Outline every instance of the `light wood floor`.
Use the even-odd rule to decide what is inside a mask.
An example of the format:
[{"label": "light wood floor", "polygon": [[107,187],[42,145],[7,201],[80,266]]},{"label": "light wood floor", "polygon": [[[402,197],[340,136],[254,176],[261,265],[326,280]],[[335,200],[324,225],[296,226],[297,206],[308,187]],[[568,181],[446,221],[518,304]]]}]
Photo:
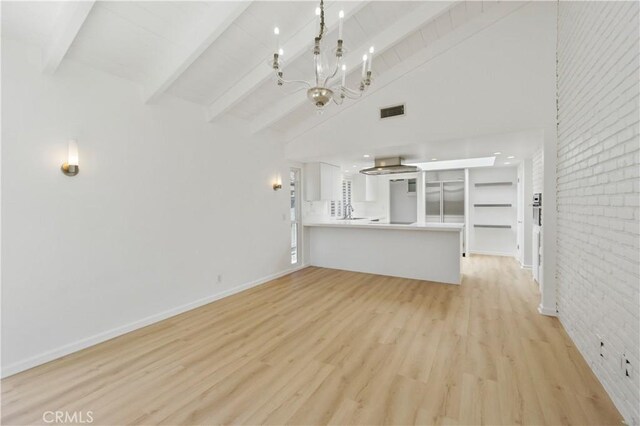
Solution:
[{"label": "light wood floor", "polygon": [[95,424],[391,424],[620,424],[622,418],[556,319],[537,314],[538,295],[535,285],[511,258],[476,256],[465,259],[463,286],[458,286],[316,268],[307,269],[8,378],[2,381],[2,424],[41,424],[44,410],[92,411]]}]

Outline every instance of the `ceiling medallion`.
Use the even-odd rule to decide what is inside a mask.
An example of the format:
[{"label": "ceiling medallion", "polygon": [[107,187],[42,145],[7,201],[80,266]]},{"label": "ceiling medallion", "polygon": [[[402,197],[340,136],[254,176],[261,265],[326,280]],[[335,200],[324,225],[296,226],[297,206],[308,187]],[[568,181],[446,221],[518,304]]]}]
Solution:
[{"label": "ceiling medallion", "polygon": [[[281,60],[284,53],[280,45],[279,38],[280,31],[278,27],[274,28],[274,34],[276,38],[276,50],[273,56],[272,67],[275,72],[278,86],[282,86],[286,84],[300,84],[306,87],[308,99],[315,105],[320,113],[326,105],[332,101],[338,105],[342,104],[345,98],[356,99],[362,96],[362,93],[371,85],[371,70],[374,47],[370,47],[369,54],[363,55],[362,60],[361,80],[358,89],[351,89],[346,86],[346,80],[347,66],[344,62],[345,49],[343,39],[343,31],[344,11],[339,11],[338,41],[335,50],[335,62],[333,66],[329,65],[329,57],[322,52],[323,40],[326,30],[324,15],[324,1],[320,0],[320,6],[315,10],[318,34],[314,39],[313,62],[315,78],[313,82],[302,80],[285,80]],[[341,78],[337,77],[339,69],[342,71]]]}]

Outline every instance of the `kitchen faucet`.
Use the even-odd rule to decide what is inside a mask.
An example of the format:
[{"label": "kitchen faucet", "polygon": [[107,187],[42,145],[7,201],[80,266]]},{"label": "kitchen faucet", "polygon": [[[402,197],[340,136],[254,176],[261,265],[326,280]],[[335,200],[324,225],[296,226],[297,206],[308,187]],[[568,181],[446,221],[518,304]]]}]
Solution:
[{"label": "kitchen faucet", "polygon": [[352,219],[352,214],[354,210],[354,209],[351,204],[352,203],[349,203],[345,205],[344,210],[344,214],[343,219]]}]

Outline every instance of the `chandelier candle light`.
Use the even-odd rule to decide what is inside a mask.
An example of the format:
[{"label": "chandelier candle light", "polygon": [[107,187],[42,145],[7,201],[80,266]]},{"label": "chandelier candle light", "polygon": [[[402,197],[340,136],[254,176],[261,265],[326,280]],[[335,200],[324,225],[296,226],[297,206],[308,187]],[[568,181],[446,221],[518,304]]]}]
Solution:
[{"label": "chandelier candle light", "polygon": [[[276,75],[277,83],[280,86],[291,83],[304,85],[307,90],[307,96],[314,104],[319,112],[323,111],[324,106],[332,100],[338,105],[342,104],[345,98],[356,99],[362,96],[362,93],[371,85],[372,62],[374,47],[370,47],[368,55],[363,56],[361,81],[358,90],[351,89],[346,87],[346,73],[347,67],[344,63],[344,56],[346,52],[343,40],[343,31],[344,11],[340,11],[338,15],[338,38],[335,50],[335,63],[333,67],[323,64],[322,51],[321,47],[326,30],[324,15],[324,1],[320,0],[320,6],[315,11],[318,34],[315,38],[313,52],[315,81],[311,82],[300,80],[284,80],[281,59],[284,53],[280,45],[280,29],[276,26],[273,31],[276,38],[276,47],[273,57],[272,67]],[[339,70],[342,70],[341,78],[336,76]]]}]

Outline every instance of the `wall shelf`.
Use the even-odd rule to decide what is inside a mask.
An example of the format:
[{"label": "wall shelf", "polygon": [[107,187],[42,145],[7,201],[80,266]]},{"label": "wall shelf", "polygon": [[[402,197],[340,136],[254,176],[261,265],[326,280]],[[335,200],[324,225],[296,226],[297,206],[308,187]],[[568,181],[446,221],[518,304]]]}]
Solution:
[{"label": "wall shelf", "polygon": [[512,228],[511,225],[493,225],[477,224],[473,224],[474,228],[493,228],[508,229]]},{"label": "wall shelf", "polygon": [[473,207],[512,207],[512,204],[508,203],[509,204],[501,204],[493,203],[495,204],[487,203],[478,203],[473,205],[475,206]]},{"label": "wall shelf", "polygon": [[498,186],[509,186],[513,185],[513,182],[486,182],[484,183],[475,183],[475,187]]}]

